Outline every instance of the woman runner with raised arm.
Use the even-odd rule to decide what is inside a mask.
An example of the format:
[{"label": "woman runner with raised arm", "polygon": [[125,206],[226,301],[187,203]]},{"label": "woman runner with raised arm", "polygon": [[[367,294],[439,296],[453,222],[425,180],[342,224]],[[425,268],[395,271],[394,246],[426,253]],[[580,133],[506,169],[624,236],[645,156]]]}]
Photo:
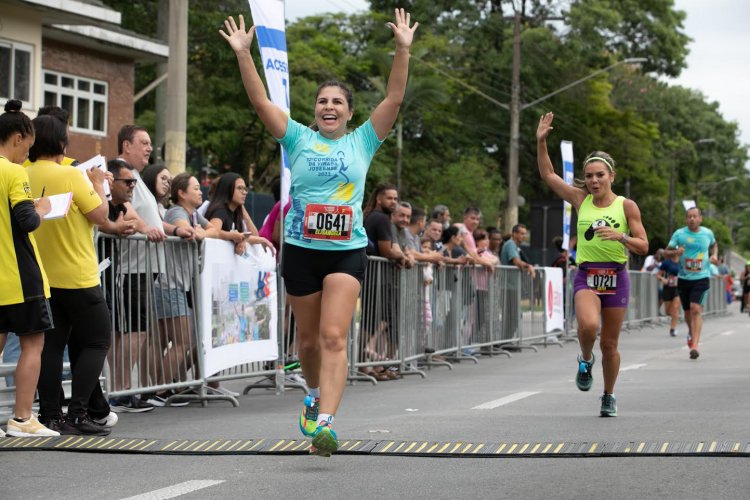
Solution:
[{"label": "woman runner with raised arm", "polygon": [[591,370],[595,360],[593,350],[601,320],[600,348],[602,353],[604,388],[600,412],[601,417],[613,417],[618,414],[614,389],[620,366],[620,355],[618,351],[618,340],[629,299],[629,281],[626,267],[629,250],[642,256],[648,252],[648,242],[638,206],[634,201],[615,194],[611,189],[615,178],[615,163],[611,156],[601,151],[592,152],[583,162],[584,182],[577,181],[575,186],[570,186],[555,172],[547,150],[546,139],[552,129],[553,113],[549,112],[540,118],[537,133],[537,158],[540,175],[553,192],[576,208],[578,216],[577,229],[578,239],[576,261],[578,268],[574,283],[574,296],[578,329],[578,337],[581,350],[577,363],[576,384],[581,391],[589,391],[593,382]]},{"label": "woman runner with raised arm", "polygon": [[220,33],[235,52],[246,91],[253,107],[268,130],[287,150],[291,167],[290,197],[292,205],[284,223],[285,237],[282,253],[281,271],[297,325],[301,368],[310,389],[300,416],[300,428],[304,435],[312,437],[312,452],[327,457],[338,449],[338,440],[332,426],[344,389],[347,377],[347,336],[367,264],[366,252],[367,236],[362,223],[362,205],[366,175],[372,159],[394,124],[404,97],[408,73],[409,51],[418,22],[411,26],[410,14],[396,8],[394,23],[387,23],[394,35],[396,50],[384,100],[376,107],[367,121],[351,133],[347,133],[347,125],[354,111],[352,92],[341,82],[331,81],[319,85],[315,105],[315,124],[309,128],[291,119],[285,112],[270,101],[252,59],[250,49],[256,27],[246,30],[243,16],[239,15],[239,28],[233,17],[229,17]]}]

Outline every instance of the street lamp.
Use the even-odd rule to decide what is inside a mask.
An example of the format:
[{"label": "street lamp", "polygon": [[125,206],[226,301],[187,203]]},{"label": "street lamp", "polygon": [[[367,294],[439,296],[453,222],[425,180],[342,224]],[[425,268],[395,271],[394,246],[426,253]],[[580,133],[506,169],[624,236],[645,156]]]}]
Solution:
[{"label": "street lamp", "polygon": [[[684,150],[679,150],[675,158],[672,159],[670,166],[669,197],[668,201],[669,205],[668,232],[668,240],[674,232],[674,208],[675,186],[675,169],[677,160],[681,158],[680,152],[684,152]],[[702,138],[692,142],[693,145],[712,143],[716,142],[716,138]],[[697,187],[696,189],[696,206],[697,204]]]}]

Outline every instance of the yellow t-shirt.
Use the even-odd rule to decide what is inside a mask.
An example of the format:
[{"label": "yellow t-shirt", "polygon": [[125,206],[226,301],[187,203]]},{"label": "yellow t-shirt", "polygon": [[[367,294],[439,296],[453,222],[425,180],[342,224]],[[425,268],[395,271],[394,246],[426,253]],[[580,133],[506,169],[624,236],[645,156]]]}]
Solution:
[{"label": "yellow t-shirt", "polygon": [[0,305],[18,304],[30,300],[49,297],[49,287],[34,237],[31,233],[22,232],[13,219],[12,209],[20,202],[33,200],[27,173],[21,166],[13,163],[0,155]]},{"label": "yellow t-shirt", "polygon": [[[62,161],[60,164],[64,166],[76,166],[79,162],[75,159],[64,156]],[[26,159],[23,164],[22,167],[27,167],[31,165],[33,163],[28,159]]]},{"label": "yellow t-shirt", "polygon": [[49,279],[50,286],[54,288],[73,289],[90,288],[100,284],[98,265],[93,239],[93,226],[84,215],[98,207],[103,201],[76,167],[60,165],[52,161],[38,160],[27,167],[33,196],[39,197],[44,188],[45,196],[73,192],[73,197],[67,217],[46,221],[35,233],[43,263]]}]

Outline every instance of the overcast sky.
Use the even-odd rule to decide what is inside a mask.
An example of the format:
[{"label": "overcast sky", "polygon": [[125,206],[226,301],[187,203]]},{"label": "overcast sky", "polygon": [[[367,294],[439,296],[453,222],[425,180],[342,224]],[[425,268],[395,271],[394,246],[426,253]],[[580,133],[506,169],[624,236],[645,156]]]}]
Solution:
[{"label": "overcast sky", "polygon": [[[710,100],[719,102],[721,112],[725,119],[737,122],[740,126],[741,142],[750,144],[750,71],[748,52],[750,48],[750,0],[675,0],[676,8],[687,12],[684,30],[694,41],[689,45],[688,67],[674,83],[701,91]],[[318,13],[343,11],[351,12],[369,9],[369,3],[365,0],[286,0],[286,15],[288,20]]]}]

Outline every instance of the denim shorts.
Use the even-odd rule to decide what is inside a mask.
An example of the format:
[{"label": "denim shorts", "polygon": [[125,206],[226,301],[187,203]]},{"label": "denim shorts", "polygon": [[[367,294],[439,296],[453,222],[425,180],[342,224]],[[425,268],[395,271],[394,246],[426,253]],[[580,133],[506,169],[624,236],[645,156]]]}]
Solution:
[{"label": "denim shorts", "polygon": [[187,304],[186,293],[184,290],[175,288],[162,288],[158,286],[154,286],[154,299],[157,318],[162,319],[183,316],[189,316],[191,311]]}]

